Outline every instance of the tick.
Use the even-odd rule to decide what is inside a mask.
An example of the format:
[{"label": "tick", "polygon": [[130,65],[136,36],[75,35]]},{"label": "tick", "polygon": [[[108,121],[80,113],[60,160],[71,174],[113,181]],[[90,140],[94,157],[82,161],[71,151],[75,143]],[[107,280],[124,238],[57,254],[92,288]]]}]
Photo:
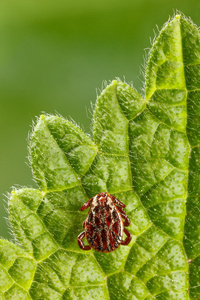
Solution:
[{"label": "tick", "polygon": [[[102,192],[93,197],[82,206],[80,210],[83,211],[89,207],[90,209],[86,218],[83,224],[84,231],[79,234],[78,239],[78,244],[81,249],[85,250],[89,250],[92,248],[97,251],[105,253],[113,251],[121,245],[127,245],[131,242],[132,237],[130,233],[125,227],[130,226],[130,221],[124,209],[126,205],[119,201],[116,197],[105,192]],[[90,245],[84,245],[83,240],[85,236],[89,244]],[[123,235],[123,231],[127,236],[125,240],[122,239]],[[123,223],[122,217],[125,221]]]}]

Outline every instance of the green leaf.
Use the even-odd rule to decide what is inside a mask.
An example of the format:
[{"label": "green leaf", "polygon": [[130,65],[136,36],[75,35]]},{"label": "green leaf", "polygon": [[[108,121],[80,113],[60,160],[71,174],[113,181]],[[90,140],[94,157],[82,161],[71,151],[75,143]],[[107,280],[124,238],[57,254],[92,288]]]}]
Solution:
[{"label": "green leaf", "polygon": [[[40,189],[23,188],[12,192],[9,203],[10,220],[16,239],[24,250],[4,240],[0,240],[0,299],[98,299],[179,300],[200,299],[200,220],[199,216],[200,206],[199,198],[200,192],[200,153],[199,149],[200,141],[200,34],[195,25],[179,14],[164,26],[152,47],[146,69],[146,101],[131,86],[116,80],[106,87],[98,99],[95,108],[93,124],[93,141],[75,125],[58,116],[41,116],[32,133],[30,143],[30,159],[34,177]],[[128,246],[121,246],[112,253],[104,253],[80,250],[77,243],[77,236],[83,230],[82,224],[88,212],[80,212],[80,208],[89,198],[102,191],[113,194],[126,204],[126,211],[131,220],[129,229],[134,237]]]},{"label": "green leaf", "polygon": [[12,300],[21,299],[31,299],[28,291],[33,281],[37,263],[34,258],[30,256],[19,247],[5,240],[0,240],[0,299],[8,299]]}]

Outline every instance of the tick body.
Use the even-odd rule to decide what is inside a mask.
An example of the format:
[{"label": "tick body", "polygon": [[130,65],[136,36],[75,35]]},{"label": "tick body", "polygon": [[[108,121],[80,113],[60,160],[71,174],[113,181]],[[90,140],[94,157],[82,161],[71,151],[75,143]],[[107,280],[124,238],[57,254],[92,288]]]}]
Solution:
[{"label": "tick body", "polygon": [[[78,243],[81,249],[85,250],[89,250],[92,248],[100,252],[110,252],[115,250],[121,245],[128,245],[130,242],[132,237],[129,231],[125,227],[130,226],[130,221],[124,210],[125,205],[112,195],[104,192],[98,194],[85,203],[81,208],[81,212],[89,207],[90,209],[86,219],[83,224],[84,231],[78,235]],[[90,245],[84,245],[83,240],[85,236],[89,244]],[[123,235],[123,231],[127,236],[125,240],[122,239]]]}]

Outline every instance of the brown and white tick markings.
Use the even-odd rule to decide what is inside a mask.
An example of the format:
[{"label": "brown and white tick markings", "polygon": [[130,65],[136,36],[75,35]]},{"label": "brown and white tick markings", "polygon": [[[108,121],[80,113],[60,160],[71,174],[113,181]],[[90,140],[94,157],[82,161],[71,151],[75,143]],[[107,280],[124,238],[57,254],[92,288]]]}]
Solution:
[{"label": "brown and white tick markings", "polygon": [[[88,201],[81,207],[81,211],[86,210],[90,205],[90,209],[86,219],[83,223],[83,228],[86,230],[79,234],[78,239],[78,243],[80,248],[84,250],[89,250],[92,248],[100,252],[104,252],[104,253],[113,251],[121,245],[127,245],[131,242],[132,237],[130,233],[124,226],[130,226],[130,221],[123,208],[126,206],[122,203],[114,196],[104,192],[102,192],[93,197]],[[89,245],[84,245],[83,239],[86,236]],[[123,232],[125,233],[127,237],[124,241],[122,240]],[[122,218],[124,219],[124,224],[122,219]]]}]

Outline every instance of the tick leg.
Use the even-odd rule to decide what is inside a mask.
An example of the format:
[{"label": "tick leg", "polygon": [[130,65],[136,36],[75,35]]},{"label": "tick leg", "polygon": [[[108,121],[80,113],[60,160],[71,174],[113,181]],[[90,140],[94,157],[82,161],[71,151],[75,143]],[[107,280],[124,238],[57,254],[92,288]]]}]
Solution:
[{"label": "tick leg", "polygon": [[90,206],[90,200],[85,203],[83,205],[80,210],[82,211],[86,209]]},{"label": "tick leg", "polygon": [[83,250],[89,250],[92,248],[88,245],[84,245],[83,241],[82,241],[85,236],[85,231],[81,232],[83,233],[80,233],[77,239],[79,247]]},{"label": "tick leg", "polygon": [[83,227],[84,229],[85,227],[85,220],[82,225]]},{"label": "tick leg", "polygon": [[125,220],[124,225],[125,226],[129,227],[128,226],[130,225],[130,221],[127,215],[126,214],[126,213],[122,207],[117,207],[120,212],[123,219]]},{"label": "tick leg", "polygon": [[127,237],[124,242],[123,240],[121,243],[121,245],[128,245],[130,242],[132,238],[132,236],[130,232],[125,228],[124,227],[124,232],[127,236]]},{"label": "tick leg", "polygon": [[115,204],[120,206],[121,207],[125,208],[126,205],[119,201],[116,197],[112,195],[112,198]]}]

